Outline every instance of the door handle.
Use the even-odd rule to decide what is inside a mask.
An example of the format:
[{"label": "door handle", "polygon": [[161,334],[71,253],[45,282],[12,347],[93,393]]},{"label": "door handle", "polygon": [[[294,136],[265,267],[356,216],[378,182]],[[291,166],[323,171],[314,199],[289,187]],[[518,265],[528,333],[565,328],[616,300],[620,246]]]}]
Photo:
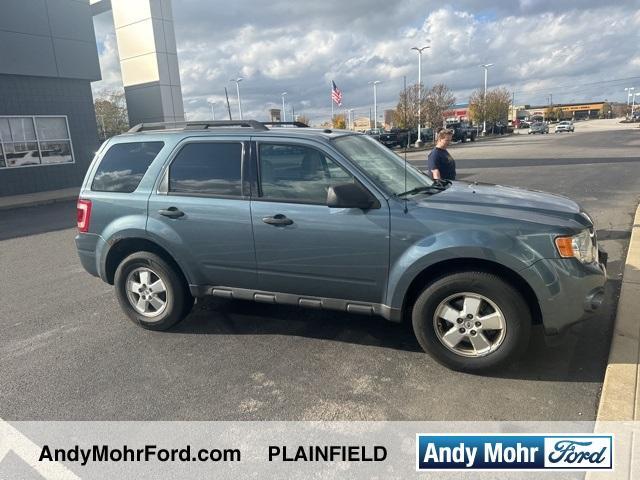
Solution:
[{"label": "door handle", "polygon": [[162,209],[158,210],[158,214],[171,218],[177,218],[181,217],[185,215],[182,211],[177,208],[172,206],[166,209]]},{"label": "door handle", "polygon": [[282,214],[278,214],[268,217],[262,217],[262,221],[267,224],[277,226],[285,226],[290,225],[294,223],[293,221]]}]

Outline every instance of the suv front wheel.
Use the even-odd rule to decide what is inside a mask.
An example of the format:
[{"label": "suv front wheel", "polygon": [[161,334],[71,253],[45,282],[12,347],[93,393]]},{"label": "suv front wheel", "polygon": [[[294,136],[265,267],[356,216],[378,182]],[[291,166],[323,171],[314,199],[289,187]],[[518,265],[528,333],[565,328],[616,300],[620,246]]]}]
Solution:
[{"label": "suv front wheel", "polygon": [[128,256],[120,263],[115,273],[114,281],[117,297],[122,309],[133,322],[147,329],[154,330],[166,330],[182,320],[190,312],[194,300],[181,276],[167,262],[157,255],[150,252],[141,251]]},{"label": "suv front wheel", "polygon": [[454,370],[475,371],[494,368],[514,359],[526,349],[530,337],[531,317],[529,309],[521,294],[494,274],[471,271],[451,274],[435,281],[425,288],[415,302],[412,313],[412,322],[415,334],[422,348],[437,361]]}]

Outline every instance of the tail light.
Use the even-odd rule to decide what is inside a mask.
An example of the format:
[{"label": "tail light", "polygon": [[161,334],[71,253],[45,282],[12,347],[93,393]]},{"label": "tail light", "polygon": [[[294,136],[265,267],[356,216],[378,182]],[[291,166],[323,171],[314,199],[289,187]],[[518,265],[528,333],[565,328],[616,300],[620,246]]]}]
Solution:
[{"label": "tail light", "polygon": [[91,212],[92,204],[91,200],[82,199],[78,199],[77,204],[77,228],[80,233],[84,233],[88,232],[89,228]]}]

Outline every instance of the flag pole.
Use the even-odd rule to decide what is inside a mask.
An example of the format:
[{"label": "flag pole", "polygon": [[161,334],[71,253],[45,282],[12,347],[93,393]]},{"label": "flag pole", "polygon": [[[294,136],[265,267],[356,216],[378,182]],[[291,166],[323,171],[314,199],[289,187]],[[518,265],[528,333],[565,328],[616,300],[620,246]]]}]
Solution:
[{"label": "flag pole", "polygon": [[334,126],[334,111],[333,92],[333,83],[332,81],[330,92],[331,112],[331,121],[330,121],[332,129]]}]

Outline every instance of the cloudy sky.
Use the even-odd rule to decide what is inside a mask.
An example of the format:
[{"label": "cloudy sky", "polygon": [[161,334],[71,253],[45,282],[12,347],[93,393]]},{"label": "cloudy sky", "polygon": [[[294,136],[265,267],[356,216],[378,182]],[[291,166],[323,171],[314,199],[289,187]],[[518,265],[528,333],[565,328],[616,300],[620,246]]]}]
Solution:
[{"label": "cloudy sky", "polygon": [[[274,0],[266,1],[172,0],[185,110],[188,119],[210,118],[208,100],[218,101],[217,112],[221,118],[225,85],[229,88],[232,112],[236,113],[235,86],[228,81],[238,74],[246,79],[240,84],[244,118],[266,119],[268,109],[281,107],[281,92],[288,91],[287,106],[319,123],[331,116],[330,85],[332,78],[343,92],[344,107],[355,109],[356,116],[368,116],[374,100],[370,80],[378,80],[378,111],[395,106],[405,75],[408,84],[417,83],[417,53],[410,47],[430,44],[423,57],[423,82],[427,87],[442,81],[452,89],[459,103],[467,102],[470,92],[483,85],[482,63],[495,63],[489,72],[489,87],[503,86],[515,93],[516,104],[546,104],[551,93],[554,103],[597,100],[626,101],[624,87],[635,86],[640,93],[640,0],[508,0],[504,1],[358,0]],[[94,18],[103,80],[93,84],[94,93],[122,88],[113,25],[109,12]]]}]

